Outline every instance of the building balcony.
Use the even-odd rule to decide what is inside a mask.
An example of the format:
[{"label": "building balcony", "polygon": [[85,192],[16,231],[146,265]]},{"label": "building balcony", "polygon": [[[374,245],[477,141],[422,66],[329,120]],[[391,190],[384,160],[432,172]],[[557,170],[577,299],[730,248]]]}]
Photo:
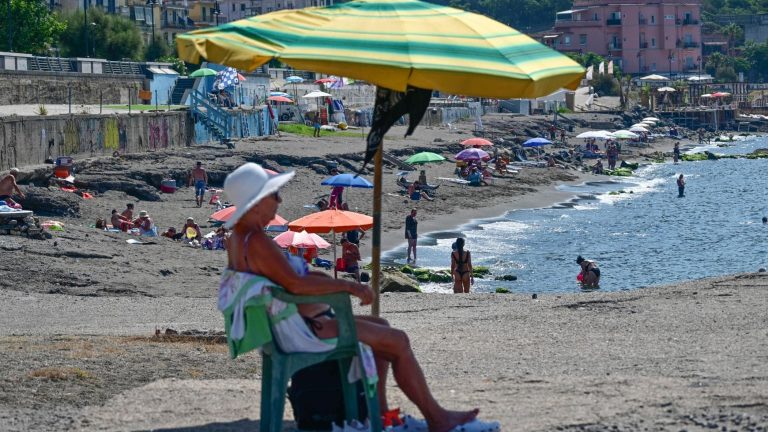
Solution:
[{"label": "building balcony", "polygon": [[638,23],[641,25],[646,25],[647,23],[647,19],[645,18],[639,18]]},{"label": "building balcony", "polygon": [[607,19],[606,21],[606,25],[613,26],[620,25],[622,24],[622,20],[619,18],[614,18],[612,19]]},{"label": "building balcony", "polygon": [[555,29],[565,28],[584,27],[592,27],[592,26],[596,27],[601,25],[601,20],[557,20],[554,25]]},{"label": "building balcony", "polygon": [[688,18],[686,19],[684,19],[682,25],[698,25],[699,23],[699,21],[694,19]]},{"label": "building balcony", "polygon": [[640,42],[639,44],[639,48],[642,49],[647,49],[649,44],[647,43],[649,42]]},{"label": "building balcony", "polygon": [[701,45],[700,44],[699,42],[689,41],[682,41],[678,40],[677,43],[677,48],[683,48],[688,49],[693,48],[697,48]]},{"label": "building balcony", "polygon": [[622,43],[609,43],[608,45],[608,49],[609,51],[618,50],[622,50]]}]

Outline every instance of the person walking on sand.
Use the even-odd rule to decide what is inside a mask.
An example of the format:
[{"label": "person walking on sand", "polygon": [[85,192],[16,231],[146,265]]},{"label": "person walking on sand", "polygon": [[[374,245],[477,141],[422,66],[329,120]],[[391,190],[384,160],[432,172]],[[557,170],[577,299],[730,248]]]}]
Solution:
[{"label": "person walking on sand", "polygon": [[680,174],[677,180],[678,192],[679,192],[678,197],[684,197],[685,186],[685,182],[683,174]]},{"label": "person walking on sand", "polygon": [[673,152],[673,163],[676,164],[677,164],[680,158],[680,150],[679,143],[676,142],[674,145]]},{"label": "person walking on sand", "polygon": [[313,137],[320,137],[321,127],[321,118],[320,113],[321,112],[317,111],[314,116],[313,123]]},{"label": "person walking on sand", "polygon": [[202,166],[202,162],[197,160],[195,168],[191,170],[188,180],[188,187],[191,187],[194,183],[196,201],[197,207],[201,207],[204,201],[205,190],[208,182],[208,178],[206,170]]},{"label": "person walking on sand", "polygon": [[[417,231],[417,226],[418,222],[416,219],[417,211],[414,207],[409,214],[405,220],[405,238],[408,242],[407,251],[407,263],[416,262]],[[411,260],[411,254],[413,254],[413,260]]]},{"label": "person walking on sand", "polygon": [[581,283],[584,288],[599,288],[600,270],[594,261],[588,260],[579,255],[575,262],[581,266],[580,279]]},{"label": "person walking on sand", "polygon": [[[237,292],[262,276],[294,295],[317,295],[335,293],[347,293],[360,299],[363,306],[368,305],[373,301],[374,294],[370,287],[355,282],[335,279],[308,269],[303,259],[286,256],[264,230],[267,223],[274,218],[281,200],[279,189],[293,177],[294,173],[290,172],[269,176],[259,164],[247,163],[228,175],[224,183],[225,193],[238,209],[224,225],[233,231],[227,245],[228,263],[221,276],[220,293]],[[377,388],[381,413],[387,413],[386,382],[390,367],[400,390],[419,409],[427,421],[419,429],[434,432],[446,432],[454,430],[476,430],[499,431],[499,422],[484,423],[476,419],[480,409],[456,411],[448,410],[441,406],[431,393],[423,371],[414,353],[407,334],[401,330],[392,328],[386,320],[369,316],[354,316],[354,322],[359,340],[372,348],[379,377]],[[296,331],[306,335],[305,344],[322,345],[321,339],[337,337],[339,325],[329,307],[325,304],[310,303],[296,305],[296,312],[280,317],[300,325],[306,323],[303,329],[297,327]]]},{"label": "person walking on sand", "polygon": [[471,256],[470,252],[464,250],[465,240],[464,238],[457,238],[456,242],[451,254],[451,272],[454,282],[454,293],[470,293],[470,286],[475,282],[472,274],[473,270],[471,260]]},{"label": "person walking on sand", "polygon": [[16,178],[19,173],[19,168],[11,168],[9,173],[0,180],[0,200],[5,201],[9,204],[17,204],[10,198],[14,193],[17,194],[20,199],[25,199],[25,194],[21,191],[16,182]]}]

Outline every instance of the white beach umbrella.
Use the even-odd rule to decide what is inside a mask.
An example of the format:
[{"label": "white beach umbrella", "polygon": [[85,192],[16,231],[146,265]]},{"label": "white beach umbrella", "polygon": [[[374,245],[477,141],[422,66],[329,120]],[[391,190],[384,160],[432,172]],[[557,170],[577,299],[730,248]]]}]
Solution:
[{"label": "white beach umbrella", "polygon": [[644,120],[642,121],[648,121],[659,122],[660,120],[658,118],[654,117],[647,117],[642,119]]},{"label": "white beach umbrella", "polygon": [[587,138],[602,139],[606,139],[611,138],[611,132],[603,130],[599,130],[601,131],[587,131],[580,134],[575,137],[578,138]]},{"label": "white beach umbrella", "polygon": [[668,81],[669,79],[663,76],[657,75],[658,74],[654,74],[643,77],[640,78],[641,81]]},{"label": "white beach umbrella", "polygon": [[613,138],[618,139],[632,139],[639,138],[639,135],[627,130],[621,130],[614,132],[611,134]]},{"label": "white beach umbrella", "polygon": [[702,98],[712,98],[712,95],[710,94],[703,94],[699,96]]},{"label": "white beach umbrella", "polygon": [[637,125],[630,128],[629,131],[634,132],[639,132],[648,133],[649,131],[648,129],[642,126],[638,125]]},{"label": "white beach umbrella", "polygon": [[652,121],[644,121],[639,124],[646,127],[655,127],[656,125],[656,123]]},{"label": "white beach umbrella", "polygon": [[671,87],[661,87],[656,90],[659,92],[674,92],[677,90]]},{"label": "white beach umbrella", "polygon": [[631,131],[631,128],[638,127],[648,128],[651,127],[649,124],[645,123],[636,123],[631,126],[630,129]]}]

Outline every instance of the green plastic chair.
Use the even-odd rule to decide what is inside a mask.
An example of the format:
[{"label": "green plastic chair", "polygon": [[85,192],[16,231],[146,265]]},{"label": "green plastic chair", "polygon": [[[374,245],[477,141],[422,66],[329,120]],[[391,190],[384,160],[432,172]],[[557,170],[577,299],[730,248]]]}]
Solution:
[{"label": "green plastic chair", "polygon": [[[349,383],[347,377],[353,357],[361,354],[349,295],[344,293],[310,296],[289,294],[282,287],[271,285],[272,297],[287,303],[299,304],[304,303],[323,303],[332,307],[338,322],[338,334],[336,347],[330,351],[319,353],[286,353],[278,346],[265,312],[263,301],[256,299],[246,301],[245,314],[246,322],[269,327],[269,331],[272,336],[271,341],[255,340],[242,340],[240,348],[262,347],[262,388],[260,411],[260,432],[281,432],[288,382],[294,373],[306,367],[330,360],[337,360],[339,366],[345,406],[345,417],[347,421],[358,418],[357,391],[356,383]],[[375,385],[369,384],[364,376],[364,386],[371,432],[379,432],[383,429]],[[232,313],[225,313],[225,328],[228,335],[232,324]]]}]

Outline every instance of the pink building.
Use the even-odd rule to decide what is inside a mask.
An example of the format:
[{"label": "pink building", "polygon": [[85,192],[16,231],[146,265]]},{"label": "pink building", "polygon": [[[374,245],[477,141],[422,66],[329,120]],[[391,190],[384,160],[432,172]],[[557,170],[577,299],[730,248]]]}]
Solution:
[{"label": "pink building", "polygon": [[544,36],[544,42],[560,51],[593,52],[613,59],[625,72],[633,74],[648,74],[652,73],[673,74],[698,71],[701,63],[701,31],[700,16],[701,0],[574,0],[572,10],[557,12],[553,35]]}]

